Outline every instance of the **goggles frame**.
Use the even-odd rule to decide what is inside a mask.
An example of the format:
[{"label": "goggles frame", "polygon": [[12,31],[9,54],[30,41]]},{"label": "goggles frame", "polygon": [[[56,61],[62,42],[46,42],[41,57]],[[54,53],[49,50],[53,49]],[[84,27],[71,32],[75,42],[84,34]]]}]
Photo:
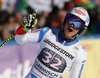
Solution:
[{"label": "goggles frame", "polygon": [[66,23],[70,24],[68,25],[73,24],[75,29],[82,29],[84,27],[85,23],[85,22],[76,16],[72,14],[68,14],[66,18]]}]

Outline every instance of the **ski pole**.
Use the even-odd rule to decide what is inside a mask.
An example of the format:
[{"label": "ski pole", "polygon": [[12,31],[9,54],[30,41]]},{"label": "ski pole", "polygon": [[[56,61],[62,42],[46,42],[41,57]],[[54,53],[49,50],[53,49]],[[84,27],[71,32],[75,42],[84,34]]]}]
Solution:
[{"label": "ski pole", "polygon": [[1,48],[9,41],[17,34],[26,26],[24,26],[17,31],[17,32],[12,35],[1,45],[0,44],[0,48]]},{"label": "ski pole", "polygon": [[[0,45],[0,49],[1,48],[9,41],[14,37],[15,37],[15,35],[19,33],[24,27],[27,27],[25,26],[22,27],[15,33],[8,38],[4,43]],[[36,9],[33,13],[33,16],[35,17],[37,13],[37,11]],[[35,19],[36,18],[34,18],[34,19]]]}]

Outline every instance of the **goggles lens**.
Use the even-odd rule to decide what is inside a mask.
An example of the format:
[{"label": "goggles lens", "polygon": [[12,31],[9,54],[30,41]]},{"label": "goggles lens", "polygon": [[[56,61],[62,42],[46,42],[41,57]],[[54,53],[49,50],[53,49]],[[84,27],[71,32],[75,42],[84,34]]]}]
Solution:
[{"label": "goggles lens", "polygon": [[84,22],[80,19],[77,17],[73,15],[69,14],[66,19],[66,22],[69,24],[73,24],[75,29],[79,29],[83,27],[84,26]]}]

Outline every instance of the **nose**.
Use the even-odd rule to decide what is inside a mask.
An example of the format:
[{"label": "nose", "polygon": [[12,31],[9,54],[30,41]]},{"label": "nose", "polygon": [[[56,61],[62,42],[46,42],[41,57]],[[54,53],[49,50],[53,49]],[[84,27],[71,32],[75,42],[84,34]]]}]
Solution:
[{"label": "nose", "polygon": [[70,27],[74,28],[74,24],[72,24],[74,23],[70,24]]}]

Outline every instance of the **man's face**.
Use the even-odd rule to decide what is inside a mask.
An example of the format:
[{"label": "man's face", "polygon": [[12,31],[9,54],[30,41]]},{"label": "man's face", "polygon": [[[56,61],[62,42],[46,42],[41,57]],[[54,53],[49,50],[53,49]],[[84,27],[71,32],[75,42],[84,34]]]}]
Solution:
[{"label": "man's face", "polygon": [[70,25],[66,23],[64,27],[63,26],[65,37],[68,38],[73,36],[79,32],[79,29],[75,29],[73,24],[70,24]]}]

